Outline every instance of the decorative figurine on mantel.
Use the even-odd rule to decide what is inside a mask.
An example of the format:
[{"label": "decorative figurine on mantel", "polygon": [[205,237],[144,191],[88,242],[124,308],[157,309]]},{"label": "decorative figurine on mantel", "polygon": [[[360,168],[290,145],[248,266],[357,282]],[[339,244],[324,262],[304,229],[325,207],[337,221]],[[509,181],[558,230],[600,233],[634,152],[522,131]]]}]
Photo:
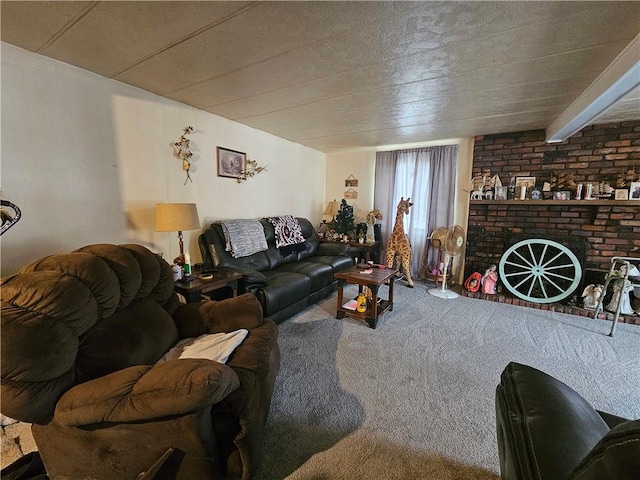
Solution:
[{"label": "decorative figurine on mantel", "polygon": [[482,293],[491,294],[496,294],[496,286],[498,278],[497,270],[497,266],[493,263],[485,272],[481,280],[482,288]]}]

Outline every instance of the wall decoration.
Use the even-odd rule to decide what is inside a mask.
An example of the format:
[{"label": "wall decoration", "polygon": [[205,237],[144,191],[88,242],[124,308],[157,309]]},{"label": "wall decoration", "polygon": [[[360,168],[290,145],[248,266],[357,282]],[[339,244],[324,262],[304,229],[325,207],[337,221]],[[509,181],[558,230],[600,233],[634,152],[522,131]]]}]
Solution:
[{"label": "wall decoration", "polygon": [[615,192],[615,200],[628,200],[629,196],[629,191],[626,189],[616,189]]},{"label": "wall decoration", "polygon": [[217,146],[217,175],[220,177],[234,178],[241,181],[246,179],[247,163],[247,158],[246,153],[233,150]]},{"label": "wall decoration", "polygon": [[[21,217],[21,211],[18,206],[9,201],[2,199],[0,202],[0,212],[1,222],[0,235],[4,234],[5,232],[19,221]],[[4,207],[7,207],[11,210],[8,210]]]},{"label": "wall decoration", "polygon": [[629,199],[632,200],[640,200],[640,181],[636,182],[631,182],[630,184]]},{"label": "wall decoration", "polygon": [[344,192],[344,198],[347,199],[356,199],[358,198],[358,194],[357,191],[351,188],[348,189],[348,190]]},{"label": "wall decoration", "polygon": [[357,187],[358,185],[358,179],[357,179],[351,174],[345,181],[345,187]]},{"label": "wall decoration", "polygon": [[189,146],[190,140],[186,136],[194,130],[192,126],[188,126],[184,128],[184,129],[179,141],[174,143],[174,155],[182,161],[182,169],[186,172],[187,176],[184,183],[186,185],[187,181],[192,181],[190,174],[192,152],[189,150]]},{"label": "wall decoration", "polygon": [[258,166],[257,161],[246,159],[246,165],[247,165],[246,169],[242,171],[243,177],[238,177],[236,182],[240,183],[245,180],[259,174],[267,169],[268,165],[265,167]]}]

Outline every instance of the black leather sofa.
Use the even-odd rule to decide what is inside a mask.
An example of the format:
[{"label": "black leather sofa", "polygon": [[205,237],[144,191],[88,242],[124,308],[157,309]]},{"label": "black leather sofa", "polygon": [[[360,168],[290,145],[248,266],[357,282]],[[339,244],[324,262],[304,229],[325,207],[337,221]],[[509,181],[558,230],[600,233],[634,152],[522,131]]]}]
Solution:
[{"label": "black leather sofa", "polygon": [[326,297],[336,289],[337,283],[333,274],[354,265],[349,252],[348,244],[320,244],[315,228],[307,219],[297,217],[304,239],[304,250],[283,257],[275,242],[275,233],[273,225],[266,219],[261,220],[269,249],[245,257],[235,258],[225,248],[225,239],[221,224],[214,223],[199,236],[199,244],[205,268],[220,268],[233,270],[244,274],[238,289],[240,293],[250,292],[256,296],[262,305],[264,314],[278,324],[296,313]]},{"label": "black leather sofa", "polygon": [[496,393],[497,435],[502,480],[623,480],[640,479],[640,420],[630,420],[596,410],[580,395],[562,382],[532,367],[516,363],[510,363],[503,372]]}]

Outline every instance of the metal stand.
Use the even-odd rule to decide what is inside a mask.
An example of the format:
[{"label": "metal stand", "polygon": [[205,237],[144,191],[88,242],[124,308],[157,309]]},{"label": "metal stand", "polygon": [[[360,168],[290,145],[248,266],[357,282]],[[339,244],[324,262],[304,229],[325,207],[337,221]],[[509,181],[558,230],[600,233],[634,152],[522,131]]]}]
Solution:
[{"label": "metal stand", "polygon": [[454,299],[460,296],[457,293],[446,289],[447,279],[447,275],[448,265],[451,259],[448,255],[445,258],[445,262],[443,274],[442,287],[441,289],[435,288],[429,289],[428,293],[434,296],[444,299]]},{"label": "metal stand", "polygon": [[[614,276],[613,272],[622,267],[620,266],[626,265],[626,271],[624,277],[622,277],[623,282],[623,290],[621,293],[621,298],[619,299],[614,318],[609,335],[611,338],[614,334],[618,321],[622,304],[622,295],[629,294],[624,292],[624,285],[628,279],[629,273],[631,267],[630,260],[638,261],[638,258],[626,257],[612,257],[611,262],[611,267],[605,281],[603,292],[597,305],[594,314],[594,319],[596,319],[601,311],[603,311],[603,304],[606,293],[611,280],[619,280],[621,277]],[[640,287],[640,283],[631,283],[631,286]]]}]

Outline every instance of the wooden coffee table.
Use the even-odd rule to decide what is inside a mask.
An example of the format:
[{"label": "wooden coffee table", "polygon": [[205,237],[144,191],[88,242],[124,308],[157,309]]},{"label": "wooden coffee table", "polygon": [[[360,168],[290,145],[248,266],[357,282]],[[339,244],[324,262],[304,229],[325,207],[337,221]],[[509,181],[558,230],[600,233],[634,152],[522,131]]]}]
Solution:
[{"label": "wooden coffee table", "polygon": [[[372,328],[375,329],[378,320],[385,312],[393,310],[393,291],[395,278],[398,268],[386,268],[382,269],[374,268],[372,272],[368,274],[363,273],[363,269],[354,266],[342,272],[333,275],[338,281],[338,293],[336,318],[340,319],[346,316],[363,320]],[[345,302],[343,288],[345,284],[355,284],[359,286],[359,292],[362,292],[364,287],[368,287],[372,293],[372,299],[371,304],[367,310],[361,313],[354,310],[345,309],[343,306]],[[378,293],[379,287],[386,283],[389,285],[388,299],[378,299]]]}]

